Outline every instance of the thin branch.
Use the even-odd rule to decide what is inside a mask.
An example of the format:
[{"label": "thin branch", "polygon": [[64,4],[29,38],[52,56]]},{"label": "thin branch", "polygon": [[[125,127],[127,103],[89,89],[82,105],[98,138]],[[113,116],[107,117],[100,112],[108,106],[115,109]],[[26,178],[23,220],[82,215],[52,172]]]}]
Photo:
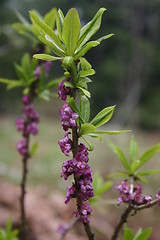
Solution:
[{"label": "thin branch", "polygon": [[160,199],[156,199],[154,200],[149,203],[144,204],[137,206],[133,206],[133,208],[135,211],[139,211],[145,209],[150,208],[156,205],[157,205],[160,200]]},{"label": "thin branch", "polygon": [[129,205],[121,216],[120,221],[117,226],[116,226],[112,237],[111,240],[116,240],[118,237],[120,231],[124,223],[126,223],[129,215],[130,213],[133,209],[130,205]]},{"label": "thin branch", "polygon": [[122,215],[120,221],[117,226],[116,226],[112,237],[111,240],[116,240],[118,237],[120,231],[124,223],[126,223],[130,213],[131,213],[132,210],[134,210],[135,212],[134,216],[135,215],[137,211],[141,211],[141,210],[150,208],[156,205],[157,205],[160,200],[158,199],[156,199],[154,200],[149,203],[144,204],[140,205],[136,206],[138,205],[134,205],[132,204],[128,205],[128,206]]},{"label": "thin branch", "polygon": [[79,219],[79,217],[75,218],[73,218],[66,228],[62,235],[61,234],[60,240],[63,240],[66,235],[73,227],[77,222]]},{"label": "thin branch", "polygon": [[[29,158],[29,154],[27,153],[30,151],[26,151],[28,152],[24,155],[23,160],[23,171],[21,183],[21,195],[20,200],[21,216],[21,226],[20,235],[20,239],[26,240],[27,238],[27,233],[26,226],[27,228],[26,221],[25,204],[26,185],[27,179],[27,172],[28,174],[27,166],[27,162]],[[29,146],[29,135],[27,138],[27,150]]]}]

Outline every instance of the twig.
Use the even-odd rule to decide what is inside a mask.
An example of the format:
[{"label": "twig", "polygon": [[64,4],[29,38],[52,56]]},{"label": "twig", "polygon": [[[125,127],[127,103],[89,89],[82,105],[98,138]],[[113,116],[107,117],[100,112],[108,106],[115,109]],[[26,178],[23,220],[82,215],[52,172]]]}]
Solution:
[{"label": "twig", "polygon": [[63,240],[66,235],[68,231],[70,231],[77,222],[79,219],[79,217],[75,218],[73,218],[66,228],[63,234],[61,235],[60,240]]},{"label": "twig", "polygon": [[126,223],[128,218],[131,211],[134,210],[135,212],[134,216],[138,210],[139,211],[140,211],[144,209],[150,208],[156,205],[157,205],[160,200],[158,199],[156,199],[154,200],[149,203],[144,204],[140,205],[131,205],[133,204],[128,205],[128,206],[122,215],[120,221],[116,227],[115,226],[115,230],[111,239],[112,240],[116,240],[122,227],[124,223]]},{"label": "twig", "polygon": [[116,240],[123,225],[123,224],[127,222],[127,219],[130,213],[133,209],[130,205],[129,205],[121,216],[120,221],[117,226],[116,226],[112,237],[111,240]]},{"label": "twig", "polygon": [[[25,240],[27,239],[26,221],[25,204],[26,185],[27,179],[27,174],[28,172],[27,167],[27,163],[29,156],[29,155],[28,151],[27,152],[24,156],[22,162],[23,160],[23,171],[21,183],[21,195],[20,200],[21,216],[21,226],[20,235],[20,239]],[[27,138],[27,149],[28,149],[29,143],[29,135]]]},{"label": "twig", "polygon": [[149,203],[143,204],[138,206],[134,206],[133,208],[135,211],[139,211],[145,209],[150,208],[156,205],[157,205],[160,200],[158,199],[156,199],[154,200]]}]

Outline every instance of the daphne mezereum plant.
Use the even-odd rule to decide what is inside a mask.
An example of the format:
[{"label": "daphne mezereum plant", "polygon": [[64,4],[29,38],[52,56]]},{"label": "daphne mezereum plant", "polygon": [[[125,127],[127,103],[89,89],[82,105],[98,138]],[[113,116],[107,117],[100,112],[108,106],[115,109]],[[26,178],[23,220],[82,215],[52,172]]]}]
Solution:
[{"label": "daphne mezereum plant", "polygon": [[[102,7],[96,14],[92,20],[82,27],[76,9],[70,9],[64,18],[64,16],[61,10],[58,11],[58,15],[56,19],[57,31],[55,32],[33,12],[30,12],[31,19],[34,25],[41,33],[39,39],[53,50],[55,56],[46,54],[35,54],[34,58],[50,61],[61,60],[65,76],[63,81],[59,85],[58,95],[64,103],[63,107],[60,110],[61,121],[63,129],[65,133],[64,137],[58,142],[62,152],[68,157],[72,152],[72,158],[63,162],[61,175],[66,181],[69,176],[73,176],[73,180],[71,186],[67,188],[67,191],[65,203],[68,204],[71,199],[75,198],[76,200],[77,209],[74,214],[83,224],[89,240],[94,239],[94,235],[91,229],[90,224],[89,216],[92,210],[90,206],[89,201],[94,195],[92,183],[92,172],[88,162],[89,162],[88,151],[93,150],[93,146],[85,137],[85,135],[95,138],[102,134],[118,134],[122,131],[110,131],[102,132],[97,129],[111,119],[115,106],[105,108],[101,111],[90,121],[90,104],[88,98],[90,98],[90,93],[88,90],[88,84],[92,80],[88,77],[95,73],[90,63],[83,57],[90,49],[99,45],[101,41],[107,39],[114,34],[109,34],[94,41],[89,41],[93,35],[100,29],[102,15],[106,9]],[[81,138],[87,143],[87,147],[81,142]]]},{"label": "daphne mezereum plant", "polygon": [[22,87],[23,91],[22,104],[23,104],[22,109],[22,113],[21,117],[16,120],[16,126],[18,131],[22,133],[22,139],[18,141],[17,146],[17,150],[22,157],[23,169],[22,179],[21,184],[21,195],[20,199],[21,215],[21,227],[20,236],[23,240],[27,239],[26,221],[25,204],[26,182],[27,178],[27,171],[28,173],[27,167],[28,159],[32,157],[35,152],[37,148],[37,141],[31,147],[30,140],[32,135],[38,135],[38,124],[40,120],[38,112],[34,109],[34,102],[37,97],[42,98],[48,100],[49,96],[52,95],[51,88],[57,85],[61,79],[53,80],[48,83],[45,80],[48,75],[49,71],[51,65],[50,62],[44,61],[39,62],[36,58],[31,60],[30,54],[25,54],[22,59],[21,65],[15,64],[15,68],[17,75],[19,79],[15,80],[0,78],[0,82],[6,84],[8,90],[13,89],[17,87]]},{"label": "daphne mezereum plant", "polygon": [[[118,224],[115,228],[112,238],[112,240],[116,240],[124,223],[126,223],[127,220],[132,211],[135,213],[144,209],[149,208],[153,206],[158,204],[160,207],[160,191],[155,195],[155,199],[153,200],[151,195],[145,195],[142,190],[142,185],[136,184],[137,181],[144,181],[148,180],[143,176],[147,176],[160,173],[160,169],[148,170],[141,170],[141,167],[145,165],[160,149],[160,143],[155,145],[146,151],[140,156],[138,156],[138,148],[133,136],[130,143],[129,152],[129,161],[127,158],[119,147],[115,145],[110,141],[108,141],[109,146],[113,151],[119,158],[121,162],[124,169],[115,173],[109,175],[108,177],[119,177],[125,179],[117,187],[116,185],[116,190],[119,191],[120,195],[118,199],[118,207],[123,201],[127,206],[124,211]],[[137,239],[149,239],[142,237]],[[128,239],[133,239],[132,237]],[[125,231],[131,232],[128,230]]]}]

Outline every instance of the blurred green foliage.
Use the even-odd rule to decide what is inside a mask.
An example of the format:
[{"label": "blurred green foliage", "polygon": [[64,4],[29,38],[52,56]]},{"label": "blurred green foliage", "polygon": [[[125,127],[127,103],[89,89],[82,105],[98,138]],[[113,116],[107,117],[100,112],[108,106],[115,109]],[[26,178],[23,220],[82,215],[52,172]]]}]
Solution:
[{"label": "blurred green foliage", "polygon": [[[109,10],[104,14],[102,27],[97,34],[97,38],[105,34],[113,32],[116,35],[92,51],[87,54],[87,58],[96,71],[96,75],[92,78],[94,82],[90,87],[92,95],[92,105],[95,111],[94,114],[100,110],[99,106],[103,107],[110,104],[117,105],[114,117],[119,124],[133,123],[148,129],[160,129],[160,114],[158,101],[160,85],[159,78],[160,72],[159,68],[160,60],[159,56],[160,48],[159,40],[160,36],[159,20],[160,4],[159,0],[140,0],[123,1],[111,0],[106,1],[88,0],[75,1],[67,0],[63,1],[53,0],[1,0],[0,5],[0,77],[15,78],[14,73],[13,62],[19,62],[24,52],[31,50],[31,43],[27,40],[20,36],[12,29],[11,24],[18,21],[13,9],[20,11],[23,16],[29,20],[28,11],[32,9],[36,9],[43,15],[54,7],[62,9],[65,14],[72,7],[76,7],[80,15],[82,24],[88,22],[100,7],[105,7]],[[11,92],[6,94],[4,87],[0,85],[0,111],[6,111],[6,104],[17,100],[18,92]],[[60,75],[60,68],[57,63],[53,64],[52,79]]]}]

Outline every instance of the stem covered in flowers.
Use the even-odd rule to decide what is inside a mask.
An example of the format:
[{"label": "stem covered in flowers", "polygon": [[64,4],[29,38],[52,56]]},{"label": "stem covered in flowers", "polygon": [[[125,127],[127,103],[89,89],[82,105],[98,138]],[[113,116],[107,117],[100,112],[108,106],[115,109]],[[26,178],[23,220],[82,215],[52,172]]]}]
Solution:
[{"label": "stem covered in flowers", "polygon": [[23,112],[22,116],[18,119],[16,120],[16,124],[17,130],[22,132],[23,138],[18,142],[17,146],[17,150],[23,157],[22,161],[23,163],[23,169],[21,185],[21,195],[20,199],[21,217],[21,229],[20,236],[23,240],[27,239],[26,234],[27,236],[26,223],[25,203],[26,186],[27,176],[28,169],[27,171],[27,164],[28,160],[30,157],[30,151],[29,147],[30,139],[30,135],[36,135],[38,132],[39,114],[34,110],[33,101],[33,100],[30,95],[25,95],[22,100],[24,107],[22,111]]},{"label": "stem covered in flowers", "polygon": [[[79,115],[73,111],[66,102],[60,110],[62,125],[63,129],[67,132],[70,127],[72,132],[72,140],[69,138],[70,132],[68,132],[64,135],[63,139],[58,142],[63,153],[68,157],[71,151],[74,159],[67,160],[63,163],[61,177],[62,175],[66,181],[69,175],[73,175],[74,181],[71,186],[67,189],[67,193],[65,202],[67,205],[71,198],[76,198],[77,206],[77,211],[73,214],[83,222],[85,230],[89,240],[94,240],[94,235],[91,230],[89,223],[88,215],[91,213],[91,209],[88,200],[95,195],[93,194],[92,179],[92,173],[88,164],[89,159],[88,158],[88,149],[82,144],[77,143],[79,139],[78,132],[79,127],[76,120],[79,118]],[[59,86],[58,96],[64,101],[67,99],[67,95],[74,99],[74,102],[76,102],[76,88],[69,89],[64,86],[64,80]],[[70,77],[67,81],[72,81],[72,84],[74,84],[74,78]],[[69,70],[72,76],[72,72],[73,71]]]}]

